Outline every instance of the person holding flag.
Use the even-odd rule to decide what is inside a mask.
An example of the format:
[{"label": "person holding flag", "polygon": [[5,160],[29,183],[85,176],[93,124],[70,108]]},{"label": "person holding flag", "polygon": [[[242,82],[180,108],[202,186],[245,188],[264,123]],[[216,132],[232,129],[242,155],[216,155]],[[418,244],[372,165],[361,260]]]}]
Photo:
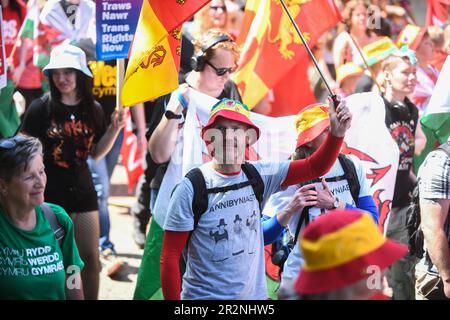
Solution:
[{"label": "person holding flag", "polygon": [[[161,97],[154,102],[147,136],[149,140],[145,169],[142,179],[145,179],[137,195],[139,204],[132,209],[135,217],[135,240],[139,240],[138,244],[145,244],[145,233],[146,225],[149,220],[148,207],[153,215],[148,236],[146,240],[145,248],[134,295],[134,299],[148,299],[154,295],[160,287],[159,272],[159,261],[163,231],[162,226],[167,210],[167,206],[170,194],[164,194],[160,197],[159,192],[176,144],[178,140],[183,138],[183,127],[189,101],[189,90],[195,90],[215,98],[230,98],[241,102],[241,97],[234,82],[230,80],[230,74],[237,66],[239,55],[238,47],[229,34],[219,29],[211,29],[199,39],[195,43],[196,52],[192,60],[193,71],[187,74],[183,85],[172,93]],[[158,223],[154,215],[163,217]]]},{"label": "person holding flag", "polygon": [[[264,215],[270,217],[281,214],[291,217],[287,224],[290,232],[294,237],[294,249],[289,255],[284,265],[281,280],[280,289],[288,287],[290,283],[294,281],[300,269],[304,263],[305,258],[298,243],[299,234],[309,223],[324,213],[325,210],[347,209],[358,208],[370,214],[377,225],[379,215],[370,190],[369,183],[360,160],[356,157],[340,154],[331,169],[323,177],[288,187],[281,191],[273,194],[269,199],[263,211]],[[329,106],[325,104],[319,103],[305,107],[295,118],[295,125],[298,135],[295,153],[291,156],[293,160],[305,159],[311,156],[324,142],[330,129],[330,121],[328,113]]]},{"label": "person holding flag", "polygon": [[[161,258],[161,281],[165,299],[173,300],[184,299],[267,299],[263,243],[270,243],[271,239],[282,232],[283,217],[275,216],[266,222],[264,233],[260,217],[262,208],[270,195],[282,188],[315,178],[327,172],[334,162],[338,154],[346,131],[350,125],[352,116],[344,102],[331,106],[329,112],[331,130],[321,148],[313,155],[307,159],[279,162],[267,161],[245,162],[246,149],[256,142],[260,135],[260,129],[251,121],[248,107],[239,102],[223,98],[212,107],[208,124],[200,131],[213,160],[189,172],[176,187],[171,197],[164,225],[164,237]],[[214,236],[220,226],[230,231],[237,214],[246,222],[244,250],[234,254],[227,250],[227,245],[217,248],[218,238]],[[206,190],[206,210],[198,213],[195,206],[197,194],[196,186],[198,177],[202,177]],[[180,290],[180,280],[179,259],[182,252],[187,245],[186,269]],[[254,179],[261,179],[264,186],[260,198],[253,189]],[[228,231],[226,241],[232,242],[236,234]]]}]

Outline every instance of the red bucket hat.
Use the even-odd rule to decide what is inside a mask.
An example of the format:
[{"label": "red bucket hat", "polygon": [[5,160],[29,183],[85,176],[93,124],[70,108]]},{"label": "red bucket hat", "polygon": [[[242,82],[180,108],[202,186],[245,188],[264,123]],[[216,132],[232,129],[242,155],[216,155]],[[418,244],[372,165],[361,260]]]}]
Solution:
[{"label": "red bucket hat", "polygon": [[377,266],[382,270],[388,267],[405,255],[407,251],[407,246],[385,238],[371,218],[369,214],[356,210],[335,210],[318,217],[305,228],[301,238],[300,245],[305,258],[305,263],[294,285],[296,292],[303,295],[329,292],[358,282],[369,277],[368,266]]},{"label": "red bucket hat", "polygon": [[260,131],[258,127],[250,120],[250,111],[247,105],[235,100],[224,98],[216,103],[212,108],[210,112],[210,117],[208,123],[202,129],[201,134],[203,138],[208,129],[213,125],[217,118],[221,117],[227,119],[243,123],[248,125],[256,131],[256,137],[249,143],[252,144],[258,140],[260,135]]},{"label": "red bucket hat", "polygon": [[321,103],[316,103],[308,106],[298,113],[295,119],[295,125],[298,135],[296,148],[297,148],[313,140],[321,134],[330,124],[328,113],[328,105]]}]

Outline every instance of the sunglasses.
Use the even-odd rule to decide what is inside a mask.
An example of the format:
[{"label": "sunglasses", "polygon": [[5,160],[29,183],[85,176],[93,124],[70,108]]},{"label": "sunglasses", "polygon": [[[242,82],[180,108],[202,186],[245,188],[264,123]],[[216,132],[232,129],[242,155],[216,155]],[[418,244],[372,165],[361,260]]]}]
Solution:
[{"label": "sunglasses", "polygon": [[217,76],[224,76],[227,72],[231,74],[234,70],[235,69],[231,67],[227,68],[217,68],[207,60],[206,59],[206,64],[207,64],[213,68]]},{"label": "sunglasses", "polygon": [[11,149],[17,146],[17,143],[20,143],[25,141],[26,139],[26,137],[22,136],[18,135],[20,136],[16,136],[9,138],[0,140],[0,148],[1,148],[6,150]]},{"label": "sunglasses", "polygon": [[222,9],[222,11],[226,12],[226,6],[210,6],[210,9],[216,11],[220,9]]}]

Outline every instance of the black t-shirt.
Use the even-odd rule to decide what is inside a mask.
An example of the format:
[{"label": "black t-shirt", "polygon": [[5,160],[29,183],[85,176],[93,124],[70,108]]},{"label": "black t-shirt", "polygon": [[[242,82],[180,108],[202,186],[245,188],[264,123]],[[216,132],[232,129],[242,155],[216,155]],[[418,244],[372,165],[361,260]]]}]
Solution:
[{"label": "black t-shirt", "polygon": [[414,181],[411,179],[410,174],[413,163],[415,143],[415,135],[418,119],[418,109],[407,97],[403,102],[391,103],[389,102],[383,97],[386,112],[385,123],[392,137],[396,142],[400,150],[399,163],[392,206],[393,207],[403,207],[409,204],[411,200],[410,194],[415,186]]},{"label": "black t-shirt", "polygon": [[[163,116],[171,94],[166,95],[161,97],[154,101],[151,106],[146,106],[146,110],[151,110],[148,120],[149,127],[146,135],[148,141],[159,123]],[[166,170],[167,170],[168,163],[158,165],[153,160],[149,152],[146,153],[146,160],[147,164],[144,172],[146,176],[147,182],[150,182],[150,187],[153,189],[159,189]],[[218,99],[228,98],[242,102],[242,99],[234,82],[230,80],[225,83],[224,89],[217,98]]]},{"label": "black t-shirt", "polygon": [[80,105],[72,106],[61,104],[61,107],[67,109],[67,114],[63,121],[57,121],[54,115],[50,112],[49,101],[49,96],[45,95],[41,98],[34,100],[26,112],[21,130],[26,133],[39,138],[43,145],[45,170],[47,175],[47,184],[45,192],[46,201],[60,205],[68,212],[84,212],[98,209],[97,198],[91,175],[86,161],[94,146],[101,138],[106,130],[102,109],[99,104],[95,102],[96,125],[87,124],[87,115],[80,110]]}]

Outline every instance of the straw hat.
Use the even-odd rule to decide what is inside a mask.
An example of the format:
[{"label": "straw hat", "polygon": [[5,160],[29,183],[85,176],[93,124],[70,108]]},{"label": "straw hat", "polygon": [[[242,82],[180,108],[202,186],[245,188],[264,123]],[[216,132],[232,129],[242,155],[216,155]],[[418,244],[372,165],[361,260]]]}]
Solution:
[{"label": "straw hat", "polygon": [[363,69],[353,62],[348,62],[348,63],[341,65],[336,71],[336,79],[338,83],[342,83],[345,79],[351,76],[359,76],[363,74]]},{"label": "straw hat", "polygon": [[391,39],[387,37],[384,37],[380,39],[363,47],[363,51],[367,58],[367,62],[368,66],[372,66],[377,63],[382,61],[395,52],[397,48]]}]

